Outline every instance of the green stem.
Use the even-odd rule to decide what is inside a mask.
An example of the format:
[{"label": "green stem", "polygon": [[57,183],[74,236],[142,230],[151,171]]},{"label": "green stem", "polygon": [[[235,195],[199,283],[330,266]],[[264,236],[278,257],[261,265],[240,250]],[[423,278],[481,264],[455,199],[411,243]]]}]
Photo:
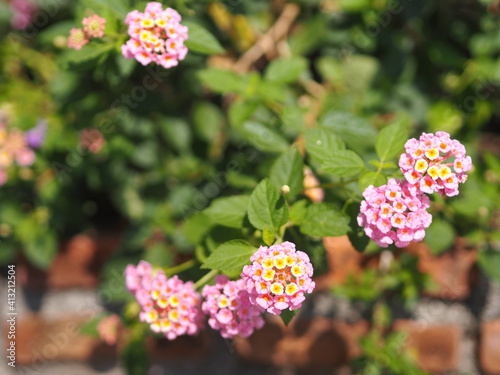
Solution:
[{"label": "green stem", "polygon": [[293,225],[291,222],[288,222],[282,226],[281,227],[278,234],[278,237],[275,239],[274,244],[279,244],[283,242],[283,240],[286,230]]},{"label": "green stem", "polygon": [[304,190],[319,188],[333,188],[342,187],[350,183],[358,181],[358,178],[352,178],[348,180],[347,180],[337,183],[326,183],[315,186],[305,188]]},{"label": "green stem", "polygon": [[196,261],[195,259],[191,259],[187,261],[175,266],[168,268],[164,270],[165,272],[168,276],[177,274],[181,272],[191,268],[196,265]]},{"label": "green stem", "polygon": [[216,275],[217,275],[218,271],[218,270],[213,269],[215,270],[212,270],[199,279],[194,285],[195,289],[198,289],[205,285],[210,279]]}]

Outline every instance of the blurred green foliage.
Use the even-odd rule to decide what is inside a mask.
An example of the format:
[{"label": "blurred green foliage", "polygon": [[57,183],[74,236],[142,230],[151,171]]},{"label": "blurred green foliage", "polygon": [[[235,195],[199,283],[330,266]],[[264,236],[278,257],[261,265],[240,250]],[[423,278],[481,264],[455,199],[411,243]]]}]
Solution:
[{"label": "blurred green foliage", "polygon": [[[8,5],[0,2],[0,109],[9,112],[13,125],[26,131],[40,119],[48,119],[48,136],[29,175],[12,172],[8,183],[0,188],[0,261],[7,264],[22,253],[34,266],[48,268],[57,251],[58,239],[89,230],[110,231],[120,228],[121,246],[103,270],[104,291],[128,263],[144,259],[164,268],[175,266],[180,257],[194,257],[198,263],[236,276],[254,247],[288,239],[310,255],[317,271],[325,270],[325,254],[320,237],[348,235],[358,251],[380,252],[361,232],[355,221],[364,187],[386,183],[388,177],[401,177],[396,162],[407,138],[443,129],[464,143],[475,165],[459,196],[447,200],[433,196],[433,221],[425,240],[436,255],[450,249],[458,235],[480,250],[478,264],[489,277],[500,281],[500,146],[488,139],[499,139],[500,22],[489,1],[359,0],[238,1],[174,0],[164,3],[178,10],[190,28],[189,56],[175,68],[146,67],[122,57],[119,46],[127,39],[124,18],[129,10],[144,8],[145,2],[126,0],[83,0],[67,2],[54,0],[38,2],[40,15],[28,30],[10,30]],[[413,258],[405,254],[394,259],[389,270],[368,270],[335,292],[348,297],[376,302],[392,294],[409,306],[429,282],[418,271]],[[373,361],[400,339],[397,334],[383,339],[378,332],[364,340],[364,373],[420,374],[401,357],[389,363],[385,372]],[[295,19],[283,31],[283,39],[250,62],[251,69],[231,69],[274,24],[285,7],[300,7]],[[77,51],[65,47],[69,29],[77,27],[82,17],[96,12],[107,19],[107,36]],[[325,188],[325,203],[313,202],[303,189],[303,166],[309,167]],[[82,149],[79,140],[81,130],[91,127],[99,129],[107,142],[97,155]],[[207,271],[191,268],[180,276],[196,280]],[[227,257],[228,241],[236,241],[240,251],[236,257]],[[115,303],[128,300],[126,289],[112,294]],[[132,353],[142,345],[139,333],[126,350]],[[146,365],[129,358],[139,374]],[[289,193],[282,194],[282,185],[288,185]]]}]

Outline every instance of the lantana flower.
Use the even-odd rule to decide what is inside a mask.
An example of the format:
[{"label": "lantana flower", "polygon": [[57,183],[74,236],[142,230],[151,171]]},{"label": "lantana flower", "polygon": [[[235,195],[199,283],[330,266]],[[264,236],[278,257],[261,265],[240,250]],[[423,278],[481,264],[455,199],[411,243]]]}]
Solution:
[{"label": "lantana flower", "polygon": [[196,291],[192,282],[185,283],[176,276],[168,278],[163,271],[154,271],[149,263],[142,261],[137,266],[129,265],[125,271],[125,279],[127,288],[135,297],[141,307],[140,320],[149,324],[151,330],[156,333],[162,333],[167,339],[172,340],[181,335],[196,335],[202,326],[203,316],[200,308],[201,304],[201,297]]},{"label": "lantana flower", "polygon": [[70,34],[68,40],[68,47],[73,49],[80,50],[84,45],[88,44],[89,40],[85,33],[83,29],[77,28],[73,28],[70,30]]},{"label": "lantana flower", "polygon": [[425,210],[430,206],[429,198],[409,182],[395,179],[390,179],[387,184],[379,187],[368,186],[363,193],[364,199],[361,203],[360,212],[357,219],[360,226],[364,227],[365,234],[383,248],[393,243],[398,247],[405,247],[412,241],[421,241],[425,235],[425,230],[432,223],[432,215]]},{"label": "lantana flower", "polygon": [[156,2],[151,2],[147,4],[144,13],[134,10],[128,14],[125,21],[128,26],[128,33],[130,38],[122,47],[122,52],[125,58],[134,58],[144,66],[154,63],[158,64],[166,68],[170,68],[177,65],[179,61],[184,59],[188,50],[184,43],[188,36],[188,28],[180,24],[181,18],[178,12],[171,8],[162,9],[162,3]]},{"label": "lantana flower", "polygon": [[209,316],[208,323],[213,329],[219,330],[223,338],[231,338],[237,335],[244,337],[248,337],[257,329],[262,328],[265,322],[261,315],[263,310],[260,306],[252,304],[249,299],[249,294],[246,288],[245,282],[241,279],[234,281],[230,281],[226,275],[218,275],[215,279],[216,285],[205,285],[201,294],[205,299],[202,305],[202,311]]},{"label": "lantana flower", "polygon": [[31,148],[36,149],[41,147],[44,141],[47,129],[47,120],[41,120],[37,122],[35,127],[25,132],[25,138],[26,142]]},{"label": "lantana flower", "polygon": [[94,15],[89,17],[83,18],[82,22],[83,28],[85,35],[89,38],[98,38],[104,36],[105,32],[106,19],[101,17],[97,15]]},{"label": "lantana flower", "polygon": [[465,154],[465,148],[459,141],[450,139],[450,134],[439,130],[435,135],[431,133],[423,133],[418,140],[414,138],[407,141],[405,145],[406,152],[400,156],[399,165],[407,181],[416,186],[423,192],[429,194],[437,192],[444,196],[454,196],[459,193],[458,189],[459,183],[465,182],[467,178],[467,173],[472,167],[471,157]]},{"label": "lantana flower", "polygon": [[9,127],[9,123],[6,119],[5,123],[0,123],[0,186],[6,183],[8,179],[7,170],[16,165],[20,167],[29,167],[35,162],[36,156],[32,148],[33,146],[28,142],[29,138],[26,133],[19,129]]},{"label": "lantana flower", "polygon": [[36,2],[32,0],[12,0],[10,3],[11,10],[13,11],[13,15],[11,20],[11,24],[14,29],[21,30],[27,28],[31,23],[34,16],[38,9]]},{"label": "lantana flower", "polygon": [[251,257],[252,264],[244,267],[240,277],[245,281],[250,300],[253,304],[258,305],[270,313],[277,315],[284,309],[297,310],[305,299],[305,293],[311,293],[316,285],[312,280],[313,268],[307,254],[301,251],[297,251],[294,244],[289,241],[269,247],[261,246]]}]

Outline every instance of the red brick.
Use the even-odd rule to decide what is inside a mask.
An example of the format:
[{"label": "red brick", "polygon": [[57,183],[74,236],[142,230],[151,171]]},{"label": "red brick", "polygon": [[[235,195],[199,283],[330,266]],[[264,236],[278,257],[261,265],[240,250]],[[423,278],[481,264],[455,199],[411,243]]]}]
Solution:
[{"label": "red brick", "polygon": [[490,375],[500,375],[500,319],[488,322],[482,324],[481,329],[480,351],[479,356],[481,369],[486,373]]},{"label": "red brick", "polygon": [[362,271],[361,263],[363,259],[363,255],[355,250],[347,236],[341,236],[339,237],[327,237],[323,238],[323,242],[327,255],[329,268],[329,272],[326,274],[316,278],[317,290],[327,289],[332,285],[343,284],[350,275],[359,275]]},{"label": "red brick", "polygon": [[102,359],[111,360],[116,358],[116,347],[107,345],[97,338],[79,333],[79,326],[85,322],[87,319],[77,316],[56,320],[48,320],[42,319],[39,315],[33,314],[31,315],[26,315],[19,319],[16,326],[17,330],[16,335],[17,363],[21,365],[42,364],[51,361],[77,361],[98,360]]},{"label": "red brick", "polygon": [[60,289],[77,287],[82,288],[92,288],[96,287],[99,281],[99,274],[100,270],[113,251],[117,249],[120,239],[119,235],[115,234],[106,234],[91,236],[84,234],[79,234],[68,240],[61,242],[60,249],[48,271],[44,272],[31,265],[25,260],[21,260],[18,269],[19,278],[21,285],[30,289],[38,290],[48,288]]},{"label": "red brick", "polygon": [[415,321],[397,320],[394,325],[394,330],[399,331],[404,331],[408,333],[408,337],[405,343],[405,346],[416,353],[417,363],[421,369],[434,373],[440,373],[456,371],[459,363],[459,348],[462,335],[462,327],[453,325],[441,325],[425,326]]},{"label": "red brick", "polygon": [[476,274],[476,268],[474,267],[477,257],[477,251],[466,248],[464,244],[459,240],[454,248],[440,255],[436,256],[432,255],[430,248],[424,242],[412,244],[407,248],[409,252],[419,256],[419,270],[430,275],[436,286],[435,290],[426,291],[427,296],[455,300],[461,300],[467,298],[470,293],[470,286],[474,282]]},{"label": "red brick", "polygon": [[277,347],[278,343],[284,338],[285,332],[283,324],[277,319],[270,317],[263,328],[254,332],[249,338],[244,339],[238,336],[233,339],[235,350],[238,355],[245,360],[255,363],[267,365],[276,364]]},{"label": "red brick", "polygon": [[212,343],[212,339],[208,331],[204,330],[195,336],[180,336],[173,341],[163,338],[158,339],[152,337],[148,337],[146,343],[147,348],[152,360],[155,362],[162,362],[166,360],[195,358],[204,356],[208,354]]},{"label": "red brick", "polygon": [[261,364],[277,366],[291,366],[306,370],[337,367],[347,364],[361,353],[358,344],[359,337],[368,331],[368,323],[364,321],[353,324],[348,324],[342,321],[323,318],[307,319],[301,319],[292,323],[289,327],[285,327],[278,318],[269,320],[265,327],[261,330],[256,332],[247,339],[238,338],[234,340],[236,351],[243,359]]},{"label": "red brick", "polygon": [[76,287],[92,288],[96,286],[98,282],[98,276],[92,271],[91,266],[96,256],[97,250],[96,240],[87,235],[82,234],[74,237],[68,241],[62,243],[60,252],[49,269],[47,282],[49,287],[58,289]]}]

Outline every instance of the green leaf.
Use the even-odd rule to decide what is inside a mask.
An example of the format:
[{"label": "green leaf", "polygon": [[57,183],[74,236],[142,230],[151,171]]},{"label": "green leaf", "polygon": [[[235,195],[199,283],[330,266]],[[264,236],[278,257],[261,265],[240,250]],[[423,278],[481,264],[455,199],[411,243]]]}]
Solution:
[{"label": "green leaf", "polygon": [[23,252],[29,262],[41,269],[47,269],[51,264],[57,253],[57,242],[56,237],[53,232],[48,230],[43,232],[39,232],[26,240],[23,244]]},{"label": "green leaf", "polygon": [[305,126],[304,119],[305,109],[296,105],[285,105],[281,113],[281,120],[283,124],[283,129],[286,134],[291,134],[295,137],[297,137],[299,133],[303,132]]},{"label": "green leaf", "polygon": [[278,101],[285,101],[287,93],[285,87],[278,83],[270,82],[263,81],[258,84],[256,91],[257,95],[265,100]]},{"label": "green leaf", "polygon": [[241,240],[232,240],[221,245],[215,249],[205,261],[201,268],[215,269],[219,270],[230,271],[241,269],[245,265],[250,264],[250,257],[257,249],[245,241]]},{"label": "green leaf", "polygon": [[296,315],[298,310],[295,310],[291,311],[288,309],[286,309],[281,312],[280,316],[285,326],[288,326],[291,321]]},{"label": "green leaf", "polygon": [[307,235],[315,237],[340,236],[345,235],[350,230],[349,223],[349,217],[344,214],[332,205],[325,203],[319,203],[315,204],[311,204],[307,209],[304,219],[300,225],[301,232]]},{"label": "green leaf", "polygon": [[368,186],[372,185],[375,187],[381,186],[387,182],[387,178],[385,174],[378,172],[372,171],[368,171],[364,173],[363,173],[359,179],[358,182],[358,187],[360,192],[363,192]]},{"label": "green leaf", "polygon": [[150,352],[148,351],[148,347],[146,343],[146,335],[134,332],[133,338],[129,340],[121,351],[120,356],[121,362],[126,370],[126,375],[141,375],[146,374],[151,366]]},{"label": "green leaf", "polygon": [[231,126],[235,127],[239,127],[246,121],[250,118],[257,108],[258,104],[254,102],[247,100],[243,100],[241,101],[234,101],[229,108],[228,115]]},{"label": "green leaf", "polygon": [[193,120],[196,130],[205,141],[212,142],[218,137],[224,126],[224,116],[219,107],[207,101],[196,102],[193,108]]},{"label": "green leaf", "polygon": [[85,7],[92,9],[93,11],[101,16],[106,12],[111,12],[121,18],[125,18],[128,12],[130,4],[128,0],[83,0],[82,3]]},{"label": "green leaf", "polygon": [[191,129],[189,125],[184,119],[180,118],[163,118],[159,123],[160,128],[165,141],[169,143],[172,147],[176,149],[177,151],[187,153],[191,152],[191,146],[192,136]]},{"label": "green leaf", "polygon": [[342,63],[338,59],[331,56],[325,56],[318,59],[316,65],[318,70],[324,79],[332,83],[336,83],[341,82],[345,80],[343,73],[343,67]]},{"label": "green leaf", "polygon": [[465,124],[465,115],[460,109],[460,107],[449,101],[442,100],[433,103],[427,111],[426,115],[426,119],[429,126],[429,130],[434,132],[437,131],[444,131],[452,135],[456,134],[459,129]]},{"label": "green leaf", "polygon": [[238,196],[224,197],[215,199],[208,208],[203,211],[205,215],[207,215],[213,223],[229,227],[238,228],[242,228],[250,198],[248,195],[240,195]]},{"label": "green leaf", "polygon": [[274,152],[274,153],[286,151],[289,147],[288,141],[280,134],[274,131],[261,123],[252,121],[246,121],[241,128],[242,135],[254,146],[258,149],[268,152]]},{"label": "green leaf", "polygon": [[361,93],[368,90],[379,68],[379,60],[371,56],[358,54],[354,54],[347,57],[342,63],[342,72],[343,80],[351,89]]},{"label": "green leaf", "polygon": [[198,77],[202,83],[208,87],[215,92],[220,93],[236,92],[240,92],[244,91],[245,87],[245,83],[243,77],[232,71],[215,68],[211,68],[202,70],[197,73]]},{"label": "green leaf", "polygon": [[67,69],[82,68],[87,67],[94,63],[98,59],[103,57],[110,52],[114,48],[113,44],[92,44],[85,46],[79,50],[70,49],[65,51],[61,54],[61,58],[60,63],[63,68]]},{"label": "green leaf", "polygon": [[323,163],[322,168],[324,171],[340,177],[347,177],[356,175],[360,173],[365,170],[365,166],[363,161],[355,152],[348,150],[338,150],[330,153],[330,158]]},{"label": "green leaf", "polygon": [[321,127],[332,129],[340,138],[346,142],[349,148],[361,154],[373,145],[377,133],[370,123],[363,119],[346,112],[336,111],[330,111],[320,118],[319,123]]},{"label": "green leaf", "polygon": [[225,51],[217,39],[208,31],[204,28],[197,24],[190,21],[183,21],[183,25],[188,26],[188,39],[184,43],[189,49],[191,51],[209,55],[222,53]]},{"label": "green leaf", "polygon": [[379,160],[373,159],[369,161],[370,164],[375,166],[378,170],[378,168],[385,169],[398,169],[398,165],[394,162],[388,161],[390,162],[385,162],[381,163]]},{"label": "green leaf", "polygon": [[434,217],[432,223],[426,231],[425,241],[429,246],[433,254],[439,254],[448,249],[452,246],[456,234],[454,228],[449,223],[438,218]]},{"label": "green leaf", "polygon": [[308,200],[304,199],[303,199],[294,203],[291,207],[289,213],[290,211],[290,219],[292,223],[299,225],[302,223],[305,218],[307,211]]},{"label": "green leaf", "polygon": [[396,122],[382,129],[379,133],[376,138],[375,147],[377,153],[382,163],[392,158],[397,156],[401,153],[406,142],[408,138],[408,129],[405,123],[400,122]]},{"label": "green leaf", "polygon": [[150,141],[147,141],[137,144],[131,156],[132,162],[138,166],[144,168],[151,168],[155,166],[158,162],[158,147],[156,142]]},{"label": "green leaf", "polygon": [[205,236],[210,230],[213,224],[209,217],[203,212],[198,212],[191,216],[186,220],[184,221],[183,232],[184,235],[189,242],[193,244],[198,244]]},{"label": "green leaf", "polygon": [[1,246],[0,257],[0,266],[2,266],[11,263],[15,261],[17,256],[19,247],[17,243],[7,240],[3,239],[0,243],[1,243],[0,248]]},{"label": "green leaf", "polygon": [[153,264],[158,267],[169,267],[173,266],[174,262],[174,254],[165,243],[157,242],[146,249],[143,259],[151,264]]},{"label": "green leaf", "polygon": [[275,235],[269,230],[270,229],[264,228],[262,237],[265,244],[269,246],[270,246],[274,243],[275,239]]},{"label": "green leaf", "polygon": [[364,231],[364,228],[360,227],[357,222],[357,217],[360,211],[360,203],[357,201],[350,201],[345,208],[345,212],[350,218],[350,230],[347,234],[350,241],[354,248],[359,252],[364,252],[370,241],[369,237],[367,237]]},{"label": "green leaf", "polygon": [[480,251],[478,255],[478,259],[477,261],[479,266],[485,274],[500,283],[500,251],[487,250],[489,251]]},{"label": "green leaf", "polygon": [[332,152],[346,149],[345,145],[341,138],[337,136],[333,130],[324,128],[314,128],[306,131],[305,136],[305,143],[306,151],[316,159],[321,162],[330,159]]},{"label": "green leaf", "polygon": [[263,229],[267,228],[275,233],[279,233],[279,228],[287,222],[288,218],[288,207],[279,189],[268,179],[263,179],[251,194],[248,210],[248,216],[251,223],[257,229]]},{"label": "green leaf", "polygon": [[301,155],[296,149],[292,149],[283,154],[276,160],[271,169],[270,176],[271,181],[280,189],[283,185],[288,185],[290,189],[289,197],[294,197],[303,190],[304,170],[304,164]]},{"label": "green leaf", "polygon": [[265,74],[265,79],[269,81],[280,83],[290,83],[296,81],[300,76],[307,68],[308,63],[306,59],[302,57],[296,57],[280,58],[276,59],[271,62],[267,68]]},{"label": "green leaf", "polygon": [[363,229],[364,228],[362,228],[358,226],[356,221],[355,220],[352,229],[351,227],[352,230],[347,233],[349,239],[356,251],[360,252],[364,252],[370,240],[366,235]]},{"label": "green leaf", "polygon": [[319,46],[322,46],[325,41],[327,33],[324,31],[328,29],[328,19],[325,15],[318,12],[317,16],[313,18],[309,17],[302,22],[300,27],[291,35],[289,42],[292,54],[298,56],[303,56],[314,50]]}]

